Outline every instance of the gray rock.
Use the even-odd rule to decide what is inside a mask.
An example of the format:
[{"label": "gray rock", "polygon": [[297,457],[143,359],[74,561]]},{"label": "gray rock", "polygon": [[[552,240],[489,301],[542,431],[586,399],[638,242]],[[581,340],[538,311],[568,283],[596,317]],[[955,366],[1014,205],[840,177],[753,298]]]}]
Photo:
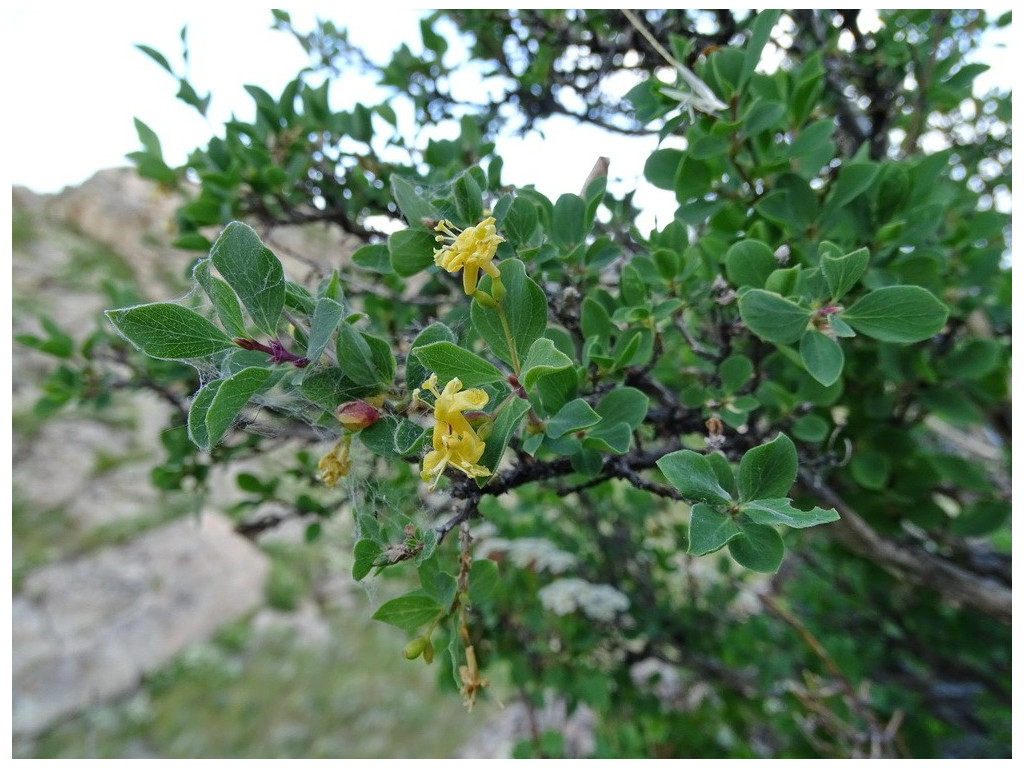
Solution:
[{"label": "gray rock", "polygon": [[97,453],[102,451],[108,455],[122,454],[130,448],[130,432],[96,421],[64,419],[46,422],[31,441],[15,441],[14,460],[14,484],[29,504],[41,509],[49,509],[69,503],[85,488],[95,471]]},{"label": "gray rock", "polygon": [[262,603],[264,579],[270,566],[265,556],[235,533],[221,515],[207,513],[200,520],[182,519],[153,530],[123,546],[109,547],[87,558],[49,565],[29,574],[13,603],[13,730],[16,735],[30,735],[92,703],[128,693],[138,685],[141,676],[167,662],[187,644],[206,640],[223,624],[242,617]]}]

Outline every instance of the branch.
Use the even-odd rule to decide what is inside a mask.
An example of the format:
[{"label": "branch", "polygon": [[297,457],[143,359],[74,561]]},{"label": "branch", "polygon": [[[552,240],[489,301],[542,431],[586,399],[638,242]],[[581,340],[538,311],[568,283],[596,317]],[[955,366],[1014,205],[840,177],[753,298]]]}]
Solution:
[{"label": "branch", "polygon": [[461,509],[454,515],[439,526],[435,528],[438,536],[438,544],[440,544],[451,531],[455,528],[475,517],[479,514],[478,507],[480,495],[468,499]]},{"label": "branch", "polygon": [[833,490],[808,471],[801,470],[800,481],[807,491],[838,511],[841,519],[827,528],[843,546],[877,564],[897,577],[917,585],[932,589],[948,600],[971,607],[1007,625],[1012,624],[1012,590],[993,580],[981,577],[956,565],[941,557],[919,549],[910,549],[881,536]]},{"label": "branch", "polygon": [[915,71],[915,78],[917,82],[917,102],[911,114],[911,123],[908,129],[902,148],[905,155],[913,154],[922,130],[928,110],[928,88],[935,68],[939,44],[951,15],[950,10],[937,11],[934,17],[935,28],[929,47],[929,54],[923,70]]}]

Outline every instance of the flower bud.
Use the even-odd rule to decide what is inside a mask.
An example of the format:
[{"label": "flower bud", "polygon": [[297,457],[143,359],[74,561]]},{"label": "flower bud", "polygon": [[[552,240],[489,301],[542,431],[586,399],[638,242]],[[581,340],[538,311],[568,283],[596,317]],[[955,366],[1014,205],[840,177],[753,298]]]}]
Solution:
[{"label": "flower bud", "polygon": [[[434,649],[432,644],[428,641],[427,642],[422,653],[424,661],[427,665],[431,664],[434,658]],[[422,638],[425,640],[427,638]]]},{"label": "flower bud", "polygon": [[367,402],[361,400],[357,400],[341,404],[335,411],[335,415],[341,425],[347,429],[354,431],[360,430],[370,426],[378,421],[380,414],[378,410]]},{"label": "flower bud", "polygon": [[495,302],[500,303],[502,302],[505,296],[505,289],[500,277],[492,278],[491,294]]},{"label": "flower bud", "polygon": [[474,297],[481,306],[492,309],[496,308],[498,304],[492,296],[482,290],[477,289],[473,294]]},{"label": "flower bud", "polygon": [[427,637],[423,636],[418,636],[409,642],[403,651],[403,657],[410,660],[415,659],[425,652],[428,647],[430,650],[431,660],[433,656],[433,649]]}]

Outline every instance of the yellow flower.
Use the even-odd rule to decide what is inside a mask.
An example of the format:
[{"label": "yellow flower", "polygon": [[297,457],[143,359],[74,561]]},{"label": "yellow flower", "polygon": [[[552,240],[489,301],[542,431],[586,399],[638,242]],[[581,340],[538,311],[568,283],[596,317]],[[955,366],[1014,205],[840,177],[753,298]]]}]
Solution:
[{"label": "yellow flower", "polygon": [[436,265],[453,274],[463,269],[464,292],[471,296],[476,290],[480,269],[495,279],[500,279],[500,272],[493,262],[498,246],[505,240],[496,233],[494,217],[488,217],[475,226],[460,230],[447,220],[443,220],[437,224],[434,231],[441,232],[434,239],[443,246],[434,250],[434,260]]},{"label": "yellow flower", "polygon": [[318,466],[320,478],[324,484],[330,487],[335,486],[338,480],[348,475],[351,468],[351,462],[349,451],[351,436],[349,435],[338,440],[332,449],[320,459]]},{"label": "yellow flower", "polygon": [[[421,476],[424,481],[430,482],[430,489],[434,488],[440,476],[449,465],[471,477],[487,477],[491,471],[478,464],[486,446],[463,415],[465,410],[482,408],[488,401],[488,395],[483,390],[477,389],[462,390],[461,380],[453,378],[440,393],[437,388],[437,378],[435,373],[421,386],[436,397],[434,408],[435,423],[432,441],[433,449],[424,457]],[[414,396],[418,397],[418,389]]]}]

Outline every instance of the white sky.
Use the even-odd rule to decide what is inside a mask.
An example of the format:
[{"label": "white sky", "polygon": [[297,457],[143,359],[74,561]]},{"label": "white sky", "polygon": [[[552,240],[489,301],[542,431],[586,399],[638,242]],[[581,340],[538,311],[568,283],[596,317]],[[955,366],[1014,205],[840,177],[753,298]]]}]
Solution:
[{"label": "white sky", "polygon": [[[77,185],[102,168],[128,165],[125,155],[140,148],[132,119],[137,116],[157,132],[170,165],[182,164],[189,150],[204,145],[234,111],[243,119],[251,119],[254,105],[241,86],[256,83],[275,96],[308,60],[289,34],[272,30],[269,9],[211,2],[204,5],[153,3],[110,5],[38,4],[11,10],[6,35],[8,99],[6,140],[10,181],[38,192],[55,192],[68,185]],[[611,180],[621,179],[619,190],[641,187],[636,202],[667,221],[674,210],[673,196],[641,182],[643,162],[656,145],[654,137],[639,140],[610,135],[567,119],[549,121],[547,135],[500,142],[505,181],[518,184],[533,183],[553,200],[562,192],[577,192],[599,155],[611,157]],[[389,4],[321,6],[290,12],[298,30],[308,30],[316,14],[350,30],[350,39],[379,62],[404,41],[419,49],[418,11]],[[213,92],[208,124],[190,107],[175,99],[176,80],[133,46],[140,42],[161,51],[176,70],[181,66],[179,31],[188,23],[191,79],[199,93]],[[335,87],[332,106],[345,109],[360,100],[375,104],[382,97],[366,82],[353,82],[350,102],[342,104]],[[993,68],[997,81],[1014,70],[1004,50]]]},{"label": "white sky", "polygon": [[[183,164],[189,151],[206,143],[232,113],[251,120],[254,105],[241,86],[254,83],[276,96],[308,60],[289,34],[270,29],[272,18],[268,9],[211,3],[205,6],[146,3],[131,13],[101,14],[93,5],[67,6],[58,12],[48,4],[12,10],[8,45],[9,72],[18,68],[29,75],[9,78],[12,102],[23,106],[22,118],[9,122],[10,182],[43,193],[56,192],[68,185],[77,185],[102,168],[128,165],[125,155],[140,148],[132,119],[138,117],[157,132],[170,165]],[[505,180],[517,184],[533,183],[553,200],[562,192],[578,192],[598,156],[612,156],[611,178],[621,177],[626,188],[634,187],[655,139],[627,140],[568,120],[552,121],[546,138],[510,139],[501,145]],[[290,12],[298,30],[310,29],[316,14],[350,30],[350,39],[377,61],[384,61],[402,41],[418,50],[420,11],[388,7],[386,24],[380,23],[380,10],[371,13],[331,7]],[[133,46],[139,42],[161,51],[176,70],[181,67],[179,31],[187,22],[191,80],[199,93],[213,93],[208,122],[175,98],[176,80]],[[352,102],[376,103],[382,97],[366,82],[353,78]],[[649,202],[662,197],[671,204],[672,194],[648,189]],[[349,108],[337,98],[340,88],[335,88],[332,107]]]}]

